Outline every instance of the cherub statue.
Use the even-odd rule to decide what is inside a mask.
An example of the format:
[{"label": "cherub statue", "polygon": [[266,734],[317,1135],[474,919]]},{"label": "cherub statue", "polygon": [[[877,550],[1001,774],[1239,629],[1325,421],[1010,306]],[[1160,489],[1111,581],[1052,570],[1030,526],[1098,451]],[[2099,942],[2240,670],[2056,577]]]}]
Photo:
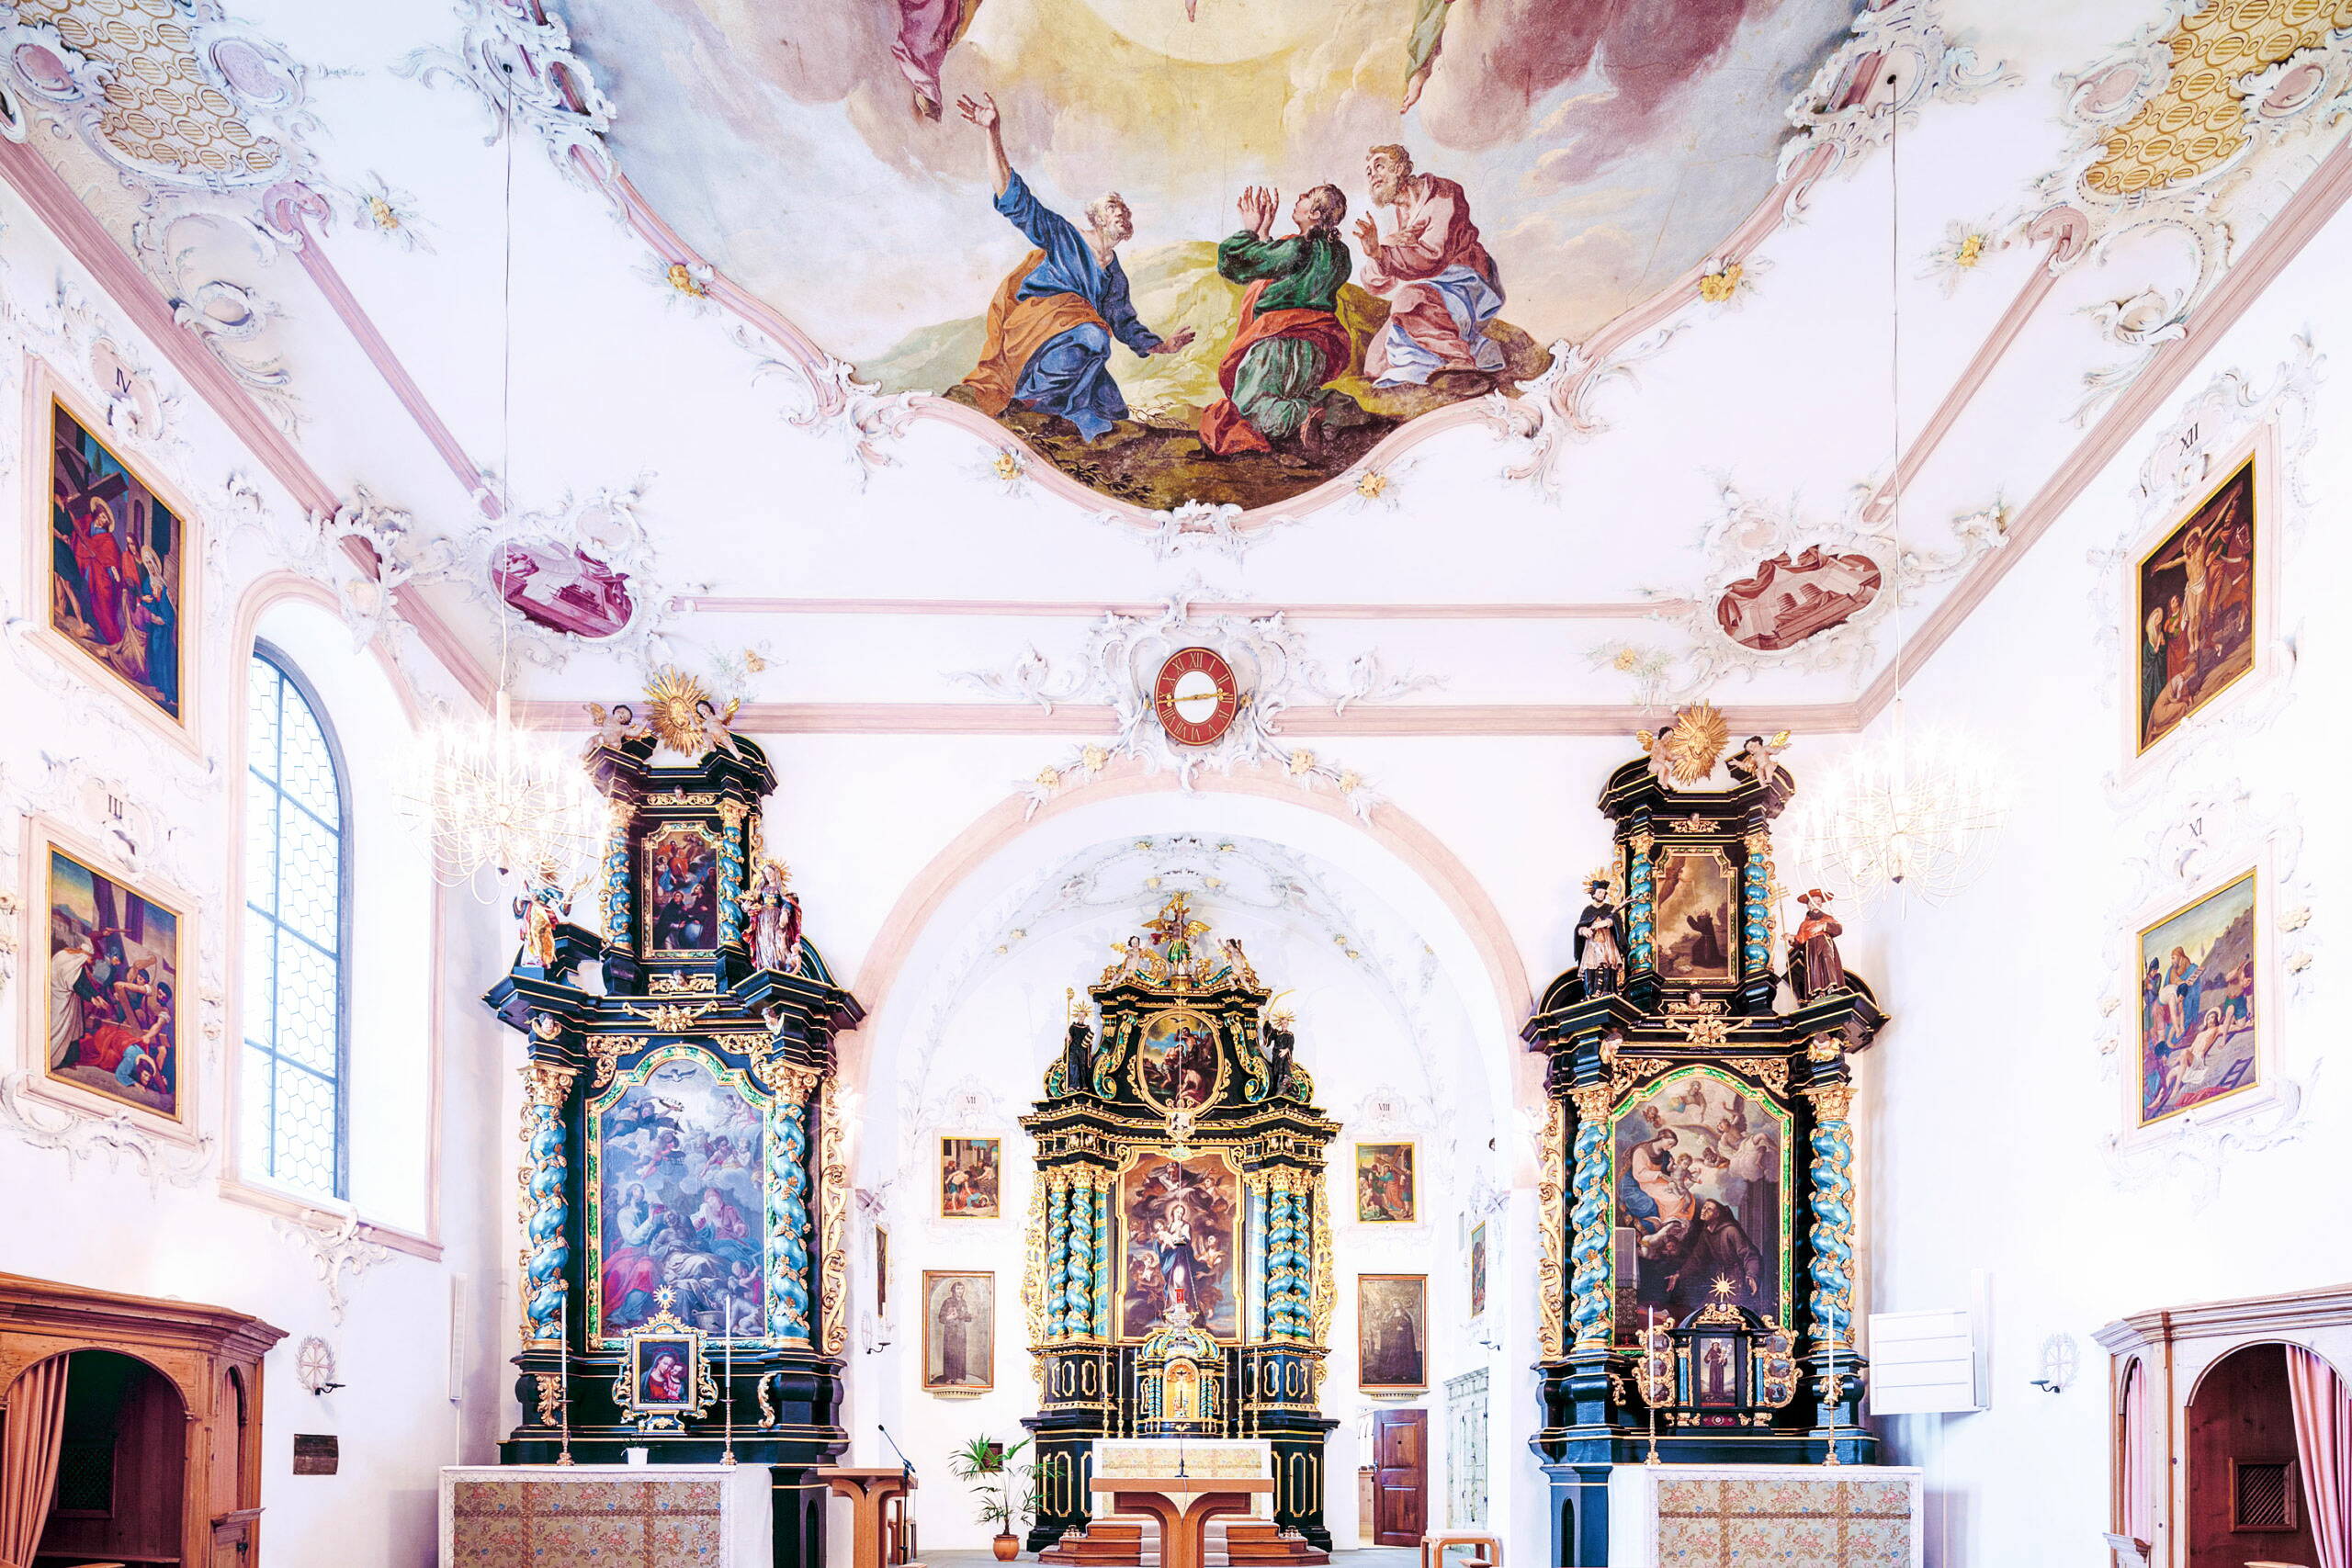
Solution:
[{"label": "cherub statue", "polygon": [[542,863],[535,871],[529,886],[513,900],[513,911],[520,925],[521,951],[518,962],[548,973],[555,968],[558,957],[558,921],[571,912],[571,897],[552,863]]},{"label": "cherub statue", "polygon": [[802,911],[799,897],[790,889],[788,868],[772,859],[763,861],[742,902],[748,917],[752,961],[759,967],[789,974],[797,968],[802,930]]},{"label": "cherub statue", "polygon": [[1221,939],[1220,945],[1227,964],[1236,978],[1241,985],[1255,989],[1260,982],[1238,938],[1228,937]]},{"label": "cherub statue", "polygon": [[1130,935],[1122,947],[1114,948],[1117,958],[1104,976],[1104,984],[1132,977],[1149,978],[1153,957],[1141,935]]},{"label": "cherub statue", "polygon": [[1826,910],[1833,895],[1815,887],[1800,897],[1806,914],[1789,940],[1789,984],[1801,1003],[1847,987],[1846,976],[1836,941],[1842,933],[1842,925]]},{"label": "cherub statue", "polygon": [[703,728],[705,744],[709,749],[725,750],[729,756],[741,758],[741,754],[731,724],[740,708],[741,698],[731,696],[722,710],[707,698],[696,702],[695,708]]},{"label": "cherub statue", "polygon": [[1587,998],[1615,994],[1622,986],[1625,965],[1620,912],[1611,897],[1611,886],[1609,877],[1596,874],[1587,882],[1589,903],[1580,915],[1575,929],[1575,962]]},{"label": "cherub statue", "polygon": [[594,731],[583,752],[584,757],[592,759],[601,750],[618,750],[625,741],[640,738],[648,732],[637,721],[634,708],[628,704],[617,704],[609,710],[600,704],[589,703],[586,706]]},{"label": "cherub statue", "polygon": [[1725,766],[1736,774],[1745,776],[1764,786],[1773,806],[1783,805],[1793,788],[1793,782],[1777,759],[1790,743],[1791,732],[1784,730],[1775,733],[1768,741],[1763,736],[1749,736],[1740,750],[1726,760]]}]

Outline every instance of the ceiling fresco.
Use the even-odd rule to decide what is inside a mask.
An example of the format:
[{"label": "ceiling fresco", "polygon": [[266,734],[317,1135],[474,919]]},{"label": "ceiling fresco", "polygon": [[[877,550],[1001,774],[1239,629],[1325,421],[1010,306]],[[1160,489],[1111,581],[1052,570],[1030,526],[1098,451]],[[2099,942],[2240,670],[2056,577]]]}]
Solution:
[{"label": "ceiling fresco", "polygon": [[886,392],[938,393],[996,416],[1052,463],[1102,492],[1154,509],[1196,501],[1262,506],[1313,489],[1410,419],[1536,378],[1557,341],[1581,339],[1704,262],[1774,188],[1789,109],[1852,26],[1853,0],[1660,0],[1635,7],[1519,0],[563,0],[575,46],[616,108],[608,146],[635,192],[701,254]]}]

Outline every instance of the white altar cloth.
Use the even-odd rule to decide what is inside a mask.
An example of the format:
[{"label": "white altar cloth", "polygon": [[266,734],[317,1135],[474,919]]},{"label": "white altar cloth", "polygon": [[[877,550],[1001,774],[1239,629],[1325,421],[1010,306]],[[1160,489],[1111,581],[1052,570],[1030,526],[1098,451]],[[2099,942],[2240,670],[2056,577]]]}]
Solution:
[{"label": "white altar cloth", "polygon": [[1714,1568],[1724,1562],[1767,1562],[1793,1568],[1923,1568],[1922,1511],[1923,1472],[1917,1468],[1880,1466],[1626,1465],[1613,1467],[1609,1485],[1610,1561],[1620,1568]]},{"label": "white altar cloth", "polygon": [[448,1568],[772,1568],[771,1471],[764,1465],[580,1465],[445,1467],[440,1473],[440,1563]]}]

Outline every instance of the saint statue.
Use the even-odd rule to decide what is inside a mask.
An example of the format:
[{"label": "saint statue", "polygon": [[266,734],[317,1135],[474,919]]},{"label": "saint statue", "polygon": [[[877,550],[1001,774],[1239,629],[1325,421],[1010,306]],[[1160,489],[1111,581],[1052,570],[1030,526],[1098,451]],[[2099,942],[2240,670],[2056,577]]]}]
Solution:
[{"label": "saint statue", "polygon": [[1575,958],[1586,998],[1615,994],[1622,985],[1626,962],[1621,941],[1621,915],[1610,897],[1609,879],[1596,876],[1588,883],[1589,902],[1575,927]]},{"label": "saint statue", "polygon": [[1842,934],[1842,925],[1826,910],[1832,896],[1820,888],[1805,891],[1801,900],[1807,913],[1789,942],[1789,980],[1798,1000],[1802,1003],[1846,987],[1846,976],[1835,938]]}]

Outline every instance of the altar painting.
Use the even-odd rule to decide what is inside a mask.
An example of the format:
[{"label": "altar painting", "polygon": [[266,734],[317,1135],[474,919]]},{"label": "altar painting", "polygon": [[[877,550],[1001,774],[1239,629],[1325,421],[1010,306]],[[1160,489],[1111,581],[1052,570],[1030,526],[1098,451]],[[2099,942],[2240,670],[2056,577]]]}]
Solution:
[{"label": "altar painting", "polygon": [[1734,874],[1728,862],[1718,852],[1668,852],[1658,857],[1656,883],[1656,972],[1664,980],[1717,982],[1734,979],[1734,956],[1737,950]]},{"label": "altar painting", "polygon": [[764,1206],[762,1181],[768,1132],[761,1105],[741,1077],[689,1046],[673,1046],[657,1053],[594,1103],[588,1231],[596,1251],[591,1272],[591,1318],[607,1342],[656,1316],[660,1292],[672,1292],[671,1310],[681,1322],[714,1336],[757,1339],[765,1336]]},{"label": "altar painting", "polygon": [[49,1077],[121,1104],[173,1119],[180,1119],[176,1023],[181,978],[181,921],[179,914],[53,846],[48,863],[48,971],[46,1070]]},{"label": "altar painting", "polygon": [[2144,929],[2139,938],[2141,988],[2140,1123],[2143,1126],[2258,1086],[2256,876],[2250,872]]},{"label": "altar painting", "polygon": [[2257,652],[2256,592],[2257,509],[2256,459],[2249,456],[2140,561],[2137,570],[2138,747],[2143,752],[2255,669]]},{"label": "altar painting", "polygon": [[1222,1154],[1205,1154],[1181,1161],[1157,1151],[1145,1153],[1121,1171],[1118,1192],[1122,1258],[1119,1333],[1123,1339],[1140,1340],[1167,1319],[1170,1309],[1181,1303],[1190,1311],[1192,1322],[1220,1340],[1237,1340],[1240,1331],[1238,1262],[1240,1254],[1238,1175]]},{"label": "altar painting", "polygon": [[[601,141],[632,191],[715,272],[779,312],[882,395],[928,392],[962,404],[1079,483],[1151,511],[1188,502],[1272,505],[1342,474],[1404,423],[1535,379],[1558,341],[1579,342],[1708,266],[1774,193],[1795,100],[1831,113],[1865,101],[1879,53],[1823,72],[1861,7],[1856,0],[1672,0],[1634,7],[1547,0],[773,0],[757,6],[694,0],[562,0],[571,39],[617,112]],[[704,267],[674,265],[667,285],[698,302],[717,293]],[[1708,275],[1726,297],[1739,286],[1736,267]]]},{"label": "altar painting", "polygon": [[644,840],[644,898],[652,953],[707,953],[718,942],[718,844],[709,830],[686,823],[672,822]]},{"label": "altar painting", "polygon": [[1147,1023],[1136,1054],[1137,1089],[1146,1100],[1165,1111],[1196,1111],[1211,1103],[1222,1087],[1224,1068],[1214,1021],[1203,1015],[1186,1010],[1169,1010],[1154,1015]]},{"label": "altar painting", "polygon": [[1614,1234],[1616,1323],[1620,1343],[1630,1343],[1647,1327],[1675,1324],[1708,1303],[1716,1278],[1732,1280],[1736,1303],[1782,1322],[1792,1282],[1787,1239],[1793,1173],[1789,1118],[1758,1092],[1714,1068],[1694,1068],[1644,1089],[1617,1115],[1613,1141]]},{"label": "altar painting", "polygon": [[1358,1224],[1411,1223],[1418,1217],[1414,1162],[1415,1145],[1408,1142],[1396,1143],[1358,1143],[1354,1146]]},{"label": "altar painting", "polygon": [[181,672],[185,666],[184,590],[187,565],[183,521],[115,453],[60,403],[51,402],[52,442],[49,459],[51,547],[47,590],[50,628],[104,668],[169,721],[183,722]]}]

